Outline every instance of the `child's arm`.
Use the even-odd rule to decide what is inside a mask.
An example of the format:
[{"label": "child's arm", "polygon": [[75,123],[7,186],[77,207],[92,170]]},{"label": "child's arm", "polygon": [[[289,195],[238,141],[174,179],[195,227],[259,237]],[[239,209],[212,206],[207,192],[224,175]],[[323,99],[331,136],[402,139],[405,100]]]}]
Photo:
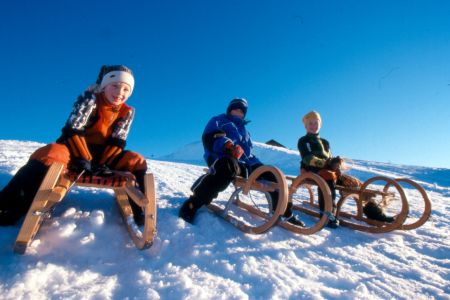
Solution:
[{"label": "child's arm", "polygon": [[111,164],[116,157],[122,152],[126,145],[126,141],[129,133],[134,116],[135,112],[134,108],[129,106],[123,105],[121,110],[121,115],[118,119],[114,124],[111,136],[107,141],[107,145],[103,153],[102,157],[100,161],[100,165],[107,164]]},{"label": "child's arm", "polygon": [[92,113],[96,107],[96,101],[95,96],[91,91],[87,91],[78,97],[78,98],[73,107],[73,109],[63,129],[62,139],[65,140],[72,155],[76,158],[83,159],[88,161],[92,161],[92,156],[87,146],[84,136],[87,123]]},{"label": "child's arm", "polygon": [[229,138],[227,136],[226,132],[222,129],[220,120],[217,118],[212,118],[207,124],[205,128],[204,132],[202,136],[202,140],[205,147],[210,151],[219,154],[223,154],[225,150],[225,145],[230,142],[233,143],[233,141]]},{"label": "child's arm", "polygon": [[329,149],[329,143],[325,140],[321,140],[324,142],[322,149],[314,149],[314,145],[313,145],[308,141],[304,138],[300,138],[298,142],[298,148],[304,165],[319,168],[324,168],[327,164],[328,161],[331,156]]}]

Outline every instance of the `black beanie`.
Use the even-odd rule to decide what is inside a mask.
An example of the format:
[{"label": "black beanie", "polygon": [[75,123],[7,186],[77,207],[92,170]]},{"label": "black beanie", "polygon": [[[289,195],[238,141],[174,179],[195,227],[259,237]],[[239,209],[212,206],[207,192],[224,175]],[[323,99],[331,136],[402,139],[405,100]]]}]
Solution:
[{"label": "black beanie", "polygon": [[236,98],[232,100],[231,100],[227,108],[226,114],[230,114],[231,111],[235,109],[240,109],[243,111],[244,115],[245,116],[247,112],[248,104],[246,99],[242,98]]}]

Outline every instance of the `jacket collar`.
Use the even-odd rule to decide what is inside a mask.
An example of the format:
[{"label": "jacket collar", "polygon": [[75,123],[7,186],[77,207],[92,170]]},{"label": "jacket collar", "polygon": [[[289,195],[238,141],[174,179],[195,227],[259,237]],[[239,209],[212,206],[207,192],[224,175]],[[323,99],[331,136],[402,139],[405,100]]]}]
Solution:
[{"label": "jacket collar", "polygon": [[239,126],[245,126],[246,124],[250,123],[250,120],[241,119],[241,118],[228,114],[224,114],[226,118],[232,122],[236,125]]},{"label": "jacket collar", "polygon": [[320,138],[320,137],[319,133],[316,134],[310,133],[305,134],[310,137],[319,138]]}]

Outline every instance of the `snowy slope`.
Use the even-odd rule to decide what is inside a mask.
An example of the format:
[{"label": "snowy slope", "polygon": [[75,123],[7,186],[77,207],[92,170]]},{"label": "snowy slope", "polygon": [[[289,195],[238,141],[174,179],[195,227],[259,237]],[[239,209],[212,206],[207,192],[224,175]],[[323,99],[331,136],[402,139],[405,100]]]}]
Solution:
[{"label": "snowy slope", "polygon": [[[158,200],[158,236],[153,247],[144,251],[136,251],[125,230],[110,192],[81,188],[74,189],[63,203],[58,206],[52,219],[45,222],[30,252],[23,256],[12,254],[12,246],[20,227],[0,227],[0,299],[78,299],[82,298],[109,299],[137,298],[142,299],[266,299],[270,298],[385,299],[389,298],[412,299],[450,299],[450,240],[450,222],[448,216],[450,212],[450,170],[402,166],[360,161],[354,161],[352,172],[368,177],[377,174],[388,174],[412,178],[424,182],[433,203],[432,219],[417,230],[377,235],[358,232],[343,228],[335,230],[325,229],[312,236],[300,236],[277,227],[262,235],[245,235],[230,224],[203,209],[199,213],[196,225],[188,225],[177,217],[179,207],[189,194],[190,185],[202,172],[202,166],[175,162],[149,160],[150,170],[155,174]],[[14,173],[40,144],[31,142],[0,140],[0,187],[4,186]],[[258,144],[256,152],[264,162],[277,164],[288,173],[295,174],[298,167],[298,157],[296,153]],[[192,144],[191,161],[201,163],[201,148]],[[229,189],[219,195],[218,201],[225,201],[233,190]],[[417,196],[407,189],[413,203],[419,203]],[[176,161],[176,152],[170,159]]]}]

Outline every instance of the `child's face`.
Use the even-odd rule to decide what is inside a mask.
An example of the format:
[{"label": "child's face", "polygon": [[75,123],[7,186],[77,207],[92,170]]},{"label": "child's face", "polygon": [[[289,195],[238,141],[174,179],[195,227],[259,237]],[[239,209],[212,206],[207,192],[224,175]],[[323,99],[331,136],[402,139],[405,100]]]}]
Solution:
[{"label": "child's face", "polygon": [[104,90],[105,96],[108,101],[112,104],[117,105],[119,105],[123,103],[129,98],[131,91],[131,89],[129,85],[125,83],[121,82],[114,82],[112,83],[107,85]]},{"label": "child's face", "polygon": [[244,116],[244,112],[241,109],[237,108],[239,109],[234,109],[230,111],[230,115],[238,117],[241,119],[243,119],[245,115]]},{"label": "child's face", "polygon": [[305,128],[307,132],[307,133],[316,134],[319,132],[321,125],[321,123],[318,119],[314,118],[310,118],[306,121]]}]

